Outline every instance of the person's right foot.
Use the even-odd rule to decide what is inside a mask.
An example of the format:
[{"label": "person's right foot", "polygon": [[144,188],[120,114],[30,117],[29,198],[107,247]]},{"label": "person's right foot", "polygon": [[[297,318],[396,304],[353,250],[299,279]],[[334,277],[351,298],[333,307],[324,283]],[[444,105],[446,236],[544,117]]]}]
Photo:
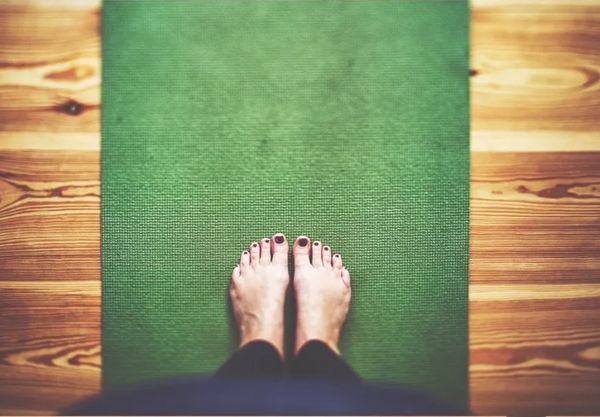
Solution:
[{"label": "person's right foot", "polygon": [[266,238],[251,244],[249,250],[245,250],[241,255],[240,264],[235,267],[231,276],[230,296],[235,317],[238,324],[240,339],[240,348],[248,343],[259,340],[271,343],[283,358],[283,338],[284,334],[283,319],[285,296],[289,281],[288,264],[288,243],[283,234],[276,234],[270,239]]},{"label": "person's right foot", "polygon": [[332,256],[330,248],[317,241],[311,243],[309,237],[301,236],[296,239],[293,250],[294,260],[294,285],[297,303],[297,322],[295,352],[297,353],[308,342],[312,340],[322,341],[339,354],[338,340],[349,309],[351,294],[349,273],[342,263],[342,258],[338,253]]}]

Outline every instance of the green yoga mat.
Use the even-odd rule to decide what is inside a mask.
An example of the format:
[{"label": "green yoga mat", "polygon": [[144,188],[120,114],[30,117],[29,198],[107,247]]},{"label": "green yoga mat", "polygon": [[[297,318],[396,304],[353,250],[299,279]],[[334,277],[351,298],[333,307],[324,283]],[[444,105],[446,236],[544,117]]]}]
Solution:
[{"label": "green yoga mat", "polygon": [[[469,127],[468,104],[468,2],[447,0],[311,1],[239,0],[217,1],[112,1],[104,1],[103,31],[102,160],[103,379],[105,389],[163,377],[214,372],[236,348],[236,334],[227,295],[230,274],[241,253],[252,241],[283,231],[291,241],[302,233],[325,242],[342,255],[353,278],[353,301],[340,347],[345,358],[365,380],[409,384],[428,389],[459,406],[467,406],[467,330]],[[287,324],[294,325],[290,310]]]}]

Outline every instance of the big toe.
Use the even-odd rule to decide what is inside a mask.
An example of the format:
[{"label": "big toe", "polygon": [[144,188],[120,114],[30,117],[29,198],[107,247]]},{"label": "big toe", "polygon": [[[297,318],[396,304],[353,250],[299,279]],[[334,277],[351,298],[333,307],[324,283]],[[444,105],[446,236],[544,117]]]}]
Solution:
[{"label": "big toe", "polygon": [[288,259],[288,243],[286,237],[282,233],[278,233],[273,236],[271,240],[272,262],[276,264],[287,265]]},{"label": "big toe", "polygon": [[297,266],[304,266],[310,264],[310,248],[311,246],[309,238],[305,236],[301,236],[296,239],[294,246],[294,250],[293,248],[294,258],[294,264]]}]

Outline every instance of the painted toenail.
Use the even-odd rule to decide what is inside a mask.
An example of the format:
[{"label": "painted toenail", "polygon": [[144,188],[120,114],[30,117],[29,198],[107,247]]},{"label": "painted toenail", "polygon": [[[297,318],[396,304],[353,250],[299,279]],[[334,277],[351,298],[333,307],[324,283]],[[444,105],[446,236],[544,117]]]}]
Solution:
[{"label": "painted toenail", "polygon": [[243,253],[244,255],[248,254],[248,251],[244,251]]},{"label": "painted toenail", "polygon": [[333,256],[336,258],[339,258],[341,256],[337,254]]},{"label": "painted toenail", "polygon": [[299,246],[302,246],[303,247],[307,245],[308,244],[308,240],[305,238],[303,238],[298,241]]},{"label": "painted toenail", "polygon": [[259,245],[257,243],[253,243],[252,245],[253,247],[257,247]]},{"label": "painted toenail", "polygon": [[275,238],[275,242],[279,244],[282,244],[284,241],[284,237],[282,236],[276,236]]},{"label": "painted toenail", "polygon": [[270,240],[269,239],[265,239],[265,243],[269,243]]},{"label": "painted toenail", "polygon": [[319,245],[319,242],[314,242],[314,245],[317,246]]},{"label": "painted toenail", "polygon": [[327,251],[330,249],[328,247],[324,247],[324,250]]}]

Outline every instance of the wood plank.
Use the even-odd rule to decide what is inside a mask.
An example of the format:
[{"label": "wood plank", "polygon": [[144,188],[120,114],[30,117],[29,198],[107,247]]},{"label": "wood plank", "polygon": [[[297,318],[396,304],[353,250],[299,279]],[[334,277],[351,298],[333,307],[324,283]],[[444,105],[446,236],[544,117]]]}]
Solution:
[{"label": "wood plank", "polygon": [[72,281],[66,280],[41,282],[33,280],[18,281],[0,281],[0,292],[3,298],[0,317],[0,414],[52,414],[100,390],[100,281]]},{"label": "wood plank", "polygon": [[495,285],[473,284],[471,288],[470,315],[470,369],[471,407],[477,414],[504,413],[510,415],[546,415],[554,413],[573,415],[595,415],[600,409],[600,398],[597,394],[600,381],[600,284],[588,285]]},{"label": "wood plank", "polygon": [[100,150],[100,131],[95,132],[0,132],[0,151],[5,150],[51,150],[74,151],[93,151],[99,154]]},{"label": "wood plank", "polygon": [[85,10],[83,11],[95,10],[99,13],[102,4],[102,0],[2,0],[2,7],[25,7],[34,8],[38,11],[50,9],[53,10],[60,10],[68,12],[71,12],[75,10]]},{"label": "wood plank", "polygon": [[480,414],[493,413],[546,415],[550,413],[593,414],[600,410],[600,402],[595,387],[600,386],[600,281],[600,153],[586,152],[561,153],[472,153],[471,200],[470,314],[470,385],[472,410]]},{"label": "wood plank", "polygon": [[100,202],[99,179],[99,152],[75,151],[0,151],[0,280],[100,280],[99,240]]},{"label": "wood plank", "polygon": [[82,2],[76,1],[82,6],[73,8],[74,2],[70,2],[49,0],[44,2],[30,1],[26,2],[20,1],[8,2],[3,0],[0,18],[0,68],[18,68],[38,66],[83,57],[99,58],[100,32],[100,1],[92,2],[88,1]]},{"label": "wood plank", "polygon": [[508,130],[504,131],[484,130],[475,130],[471,132],[471,152],[569,152],[600,151],[600,135],[594,132],[580,131],[549,130],[539,131],[522,131]]},{"label": "wood plank", "polygon": [[100,273],[99,250],[99,127],[100,73],[99,0],[4,0],[0,6],[0,182],[0,334],[0,414],[53,414],[79,400],[100,391]]},{"label": "wood plank", "polygon": [[[474,284],[470,286],[469,299],[472,302],[488,302],[533,300],[537,301],[544,300],[563,300],[567,299],[571,300],[588,299],[600,299],[600,283],[593,284],[577,284],[577,285],[565,284]],[[600,282],[599,278],[596,282]]]},{"label": "wood plank", "polygon": [[88,3],[88,8],[77,8],[68,3],[57,2],[53,7],[36,7],[31,4],[3,3],[0,15],[0,109],[0,124],[4,131],[51,132],[99,132],[100,70],[99,4]]},{"label": "wood plank", "polygon": [[472,153],[471,190],[471,245],[470,282],[474,284],[485,283],[504,284],[527,283],[600,283],[600,222],[600,153]]},{"label": "wood plank", "polygon": [[[503,7],[501,8],[505,10],[519,10],[523,12],[538,14],[550,7],[555,11],[557,7],[578,6],[589,6],[594,7],[598,5],[598,0],[471,0],[470,3],[472,8],[478,9]],[[59,0],[63,2],[72,1],[78,1],[76,0]],[[35,2],[40,0],[26,0],[31,2]],[[15,2],[20,0],[10,0]],[[53,0],[45,0],[49,2]]]},{"label": "wood plank", "polygon": [[[600,3],[584,1],[568,2],[562,1],[492,1],[480,0],[475,2],[472,11],[471,42],[471,81],[472,147],[478,151],[560,151],[583,150],[600,151],[600,120],[598,113],[600,102]],[[575,147],[570,141],[576,141]]]}]

